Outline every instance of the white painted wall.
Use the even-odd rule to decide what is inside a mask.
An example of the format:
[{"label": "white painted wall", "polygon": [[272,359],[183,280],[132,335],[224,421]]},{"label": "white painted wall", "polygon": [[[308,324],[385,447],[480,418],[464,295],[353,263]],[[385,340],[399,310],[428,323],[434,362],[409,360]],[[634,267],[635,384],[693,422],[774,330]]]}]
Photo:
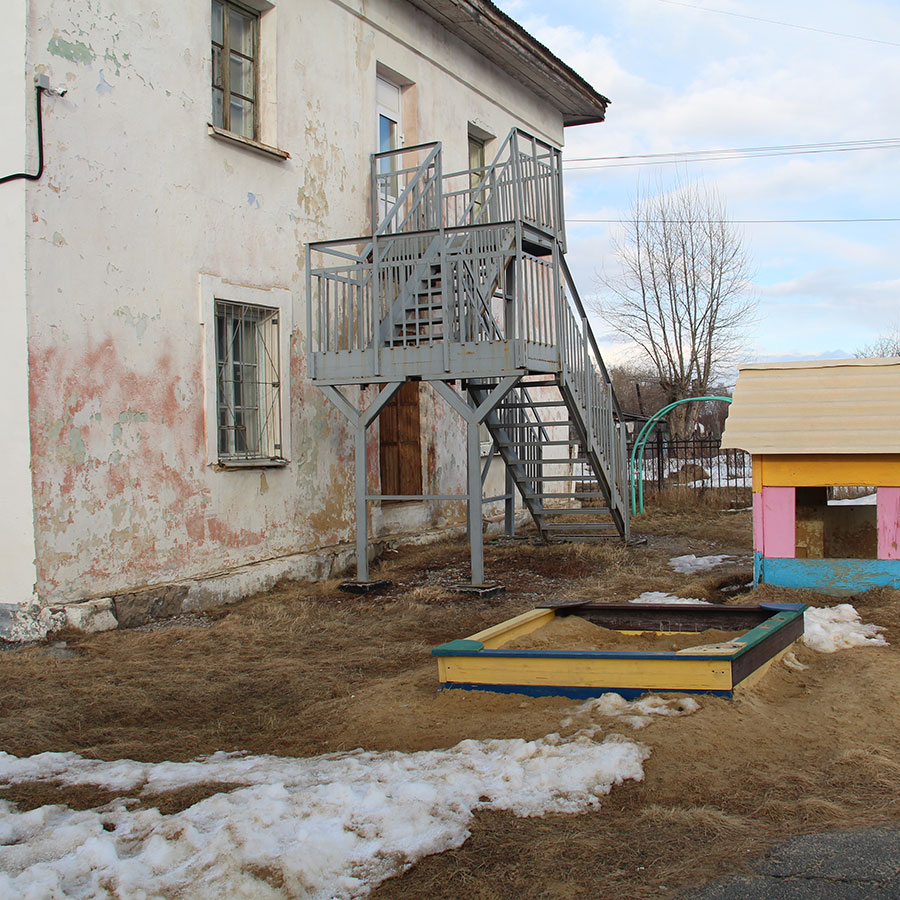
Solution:
[{"label": "white painted wall", "polygon": [[[41,70],[70,91],[46,104],[46,176],[27,188],[28,307],[38,591],[43,602],[68,602],[353,540],[353,449],[344,417],[305,379],[305,242],[364,233],[368,226],[368,160],[375,147],[375,71],[379,62],[413,83],[404,98],[406,140],[444,140],[446,170],[467,167],[467,122],[475,121],[502,139],[514,124],[560,143],[561,116],[403,0],[282,0],[262,19],[267,67],[263,139],[291,153],[286,161],[210,136],[209,4],[154,0],[114,4],[106,0],[32,0],[26,78]],[[216,472],[207,457],[202,330],[197,297],[201,273],[254,288],[288,290],[294,310],[290,366],[291,462],[283,469]],[[460,491],[466,474],[462,429],[449,409],[423,402],[427,493]],[[417,504],[373,516],[376,532],[418,531],[464,517],[462,505]],[[24,328],[2,338],[18,348],[20,377]],[[378,451],[370,453],[372,478],[378,480]]]},{"label": "white painted wall", "polygon": [[[18,604],[32,599],[35,579],[35,553],[31,490],[28,396],[28,325],[26,313],[26,181],[14,180],[0,185],[0,293],[4,314],[0,337],[0,358],[4,363],[3,425],[0,429],[0,496],[2,503],[0,523],[0,604]],[[0,176],[26,171],[36,172],[37,158],[34,105],[35,89],[32,77],[25,72],[27,0],[11,0],[4,7],[4,24],[0,31],[0,84],[5,85],[0,97]]]}]

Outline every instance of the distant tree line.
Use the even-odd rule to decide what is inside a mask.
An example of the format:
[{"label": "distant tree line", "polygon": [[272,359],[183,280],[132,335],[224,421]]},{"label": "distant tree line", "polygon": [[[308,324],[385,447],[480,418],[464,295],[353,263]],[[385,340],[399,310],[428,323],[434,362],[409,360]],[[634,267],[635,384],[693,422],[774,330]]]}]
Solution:
[{"label": "distant tree line", "polygon": [[887,332],[881,335],[873,342],[857,349],[853,355],[858,358],[875,358],[900,356],[900,322],[896,322]]}]

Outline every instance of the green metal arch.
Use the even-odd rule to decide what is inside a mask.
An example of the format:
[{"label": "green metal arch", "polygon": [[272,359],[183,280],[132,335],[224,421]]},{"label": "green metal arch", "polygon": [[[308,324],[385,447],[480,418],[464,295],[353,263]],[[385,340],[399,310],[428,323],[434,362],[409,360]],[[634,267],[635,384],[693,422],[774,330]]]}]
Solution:
[{"label": "green metal arch", "polygon": [[675,401],[665,406],[652,415],[644,425],[639,433],[632,450],[629,474],[632,514],[644,512],[643,491],[643,478],[639,478],[639,486],[636,500],[636,489],[635,482],[638,478],[638,473],[642,472],[642,468],[645,446],[652,430],[662,417],[675,408],[686,403],[718,400],[731,404],[733,398],[718,396],[704,396],[702,397],[693,397]]}]

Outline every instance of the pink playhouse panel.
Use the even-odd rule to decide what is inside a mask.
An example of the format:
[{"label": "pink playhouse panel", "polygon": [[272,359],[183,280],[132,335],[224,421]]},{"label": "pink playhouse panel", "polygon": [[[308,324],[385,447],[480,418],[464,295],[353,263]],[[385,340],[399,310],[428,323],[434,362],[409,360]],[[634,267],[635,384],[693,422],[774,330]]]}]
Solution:
[{"label": "pink playhouse panel", "polygon": [[878,487],[877,492],[877,521],[878,543],[878,559],[889,560],[900,560],[900,487]]},{"label": "pink playhouse panel", "polygon": [[796,491],[794,487],[782,487],[764,486],[762,492],[762,553],[767,558],[794,558],[796,542],[795,522],[796,510]]}]

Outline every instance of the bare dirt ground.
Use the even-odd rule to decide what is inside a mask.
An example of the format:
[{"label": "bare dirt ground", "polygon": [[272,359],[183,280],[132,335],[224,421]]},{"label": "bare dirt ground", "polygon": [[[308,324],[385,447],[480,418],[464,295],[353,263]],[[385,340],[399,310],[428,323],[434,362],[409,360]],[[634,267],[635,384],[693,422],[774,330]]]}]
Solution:
[{"label": "bare dirt ground", "polygon": [[[561,723],[576,704],[569,700],[439,690],[431,647],[480,630],[552,598],[624,602],[652,589],[722,602],[801,601],[824,607],[837,601],[820,595],[767,588],[749,593],[750,514],[698,509],[645,514],[634,521],[634,531],[648,536],[648,545],[627,549],[617,544],[545,546],[526,540],[492,542],[486,548],[487,572],[507,586],[507,594],[485,600],[457,597],[443,587],[467,578],[467,546],[461,541],[404,550],[381,562],[376,575],[394,580],[394,587],[378,597],[355,598],[338,592],[336,582],[314,586],[287,584],[201,619],[155,630],[63,635],[66,647],[34,646],[0,654],[0,749],[20,756],[48,750],[68,750],[103,759],[185,760],[221,749],[299,756],[356,748],[412,750],[448,747],[465,738],[536,738],[563,729]],[[795,654],[809,668],[798,672],[778,663],[755,689],[734,701],[703,697],[697,714],[658,721],[638,733],[610,718],[608,732],[622,731],[652,747],[643,782],[616,787],[597,813],[525,819],[502,813],[478,813],[470,838],[460,849],[427,858],[372,892],[374,900],[541,898],[664,898],[715,875],[738,870],[773,843],[798,833],[899,820],[900,728],[900,591],[878,590],[852,599],[866,621],[885,626],[890,647],[853,649],[825,656],[800,647]],[[0,791],[0,797],[28,808],[54,802],[87,809],[111,799],[102,790],[26,783]],[[671,555],[733,554],[738,560],[698,575],[677,575],[667,563]],[[213,784],[152,798],[164,813],[174,812],[230,785]]]}]

